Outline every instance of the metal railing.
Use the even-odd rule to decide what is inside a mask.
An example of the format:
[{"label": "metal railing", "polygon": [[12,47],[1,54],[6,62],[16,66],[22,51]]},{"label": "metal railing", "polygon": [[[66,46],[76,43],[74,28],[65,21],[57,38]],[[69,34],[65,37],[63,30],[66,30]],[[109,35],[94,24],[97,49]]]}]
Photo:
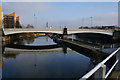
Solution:
[{"label": "metal railing", "polygon": [[[94,78],[100,78],[104,80],[107,78],[108,78],[108,77],[114,68],[116,67],[117,70],[120,70],[120,51],[119,53],[120,49],[119,47],[117,50],[116,50],[105,59],[97,65],[95,66],[97,67],[95,67],[81,78],[78,80],[85,80],[94,74]],[[115,62],[109,71],[106,73],[106,67],[105,63],[113,57],[115,54],[116,56],[116,61]],[[119,65],[118,63],[119,61]]]}]

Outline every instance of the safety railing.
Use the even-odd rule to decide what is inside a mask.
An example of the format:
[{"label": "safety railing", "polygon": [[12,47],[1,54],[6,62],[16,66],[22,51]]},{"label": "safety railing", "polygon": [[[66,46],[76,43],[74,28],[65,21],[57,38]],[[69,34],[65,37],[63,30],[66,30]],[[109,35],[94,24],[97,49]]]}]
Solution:
[{"label": "safety railing", "polygon": [[[87,79],[94,74],[94,78],[99,78],[103,80],[105,80],[107,77],[108,79],[108,77],[114,68],[116,67],[116,70],[120,70],[120,48],[119,48],[116,50],[105,59],[97,65],[95,66],[97,67],[95,67],[81,78],[78,80],[86,80]],[[113,57],[115,54],[116,56],[116,60],[114,64],[112,66],[106,74],[106,67],[105,63]]]}]

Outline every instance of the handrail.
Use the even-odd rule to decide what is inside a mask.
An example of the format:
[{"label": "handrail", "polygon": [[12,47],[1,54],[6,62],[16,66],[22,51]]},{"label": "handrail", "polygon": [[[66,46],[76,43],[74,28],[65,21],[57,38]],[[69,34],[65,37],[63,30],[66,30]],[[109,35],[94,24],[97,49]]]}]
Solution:
[{"label": "handrail", "polygon": [[[116,50],[105,59],[97,65],[96,66],[95,68],[94,68],[86,74],[81,78],[78,80],[84,80],[88,78],[92,75],[100,68],[104,65],[105,65],[106,62],[117,53],[120,49],[119,47],[117,50]],[[110,73],[116,65],[118,63],[119,59],[118,58],[112,67],[105,76],[106,79]]]},{"label": "handrail", "polygon": [[107,78],[112,71],[114,67],[115,67],[119,60],[117,60],[112,67],[105,76],[105,80]]},{"label": "handrail", "polygon": [[118,48],[118,49],[114,51],[114,52],[101,62],[103,64],[104,64],[112,57],[120,50],[120,48]]}]

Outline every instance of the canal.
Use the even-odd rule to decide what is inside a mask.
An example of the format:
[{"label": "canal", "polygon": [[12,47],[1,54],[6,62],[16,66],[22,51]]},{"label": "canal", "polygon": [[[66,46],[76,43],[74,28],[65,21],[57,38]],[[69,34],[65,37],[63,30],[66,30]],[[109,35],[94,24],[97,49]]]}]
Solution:
[{"label": "canal", "polygon": [[[86,53],[75,51],[75,49],[69,48],[70,47],[62,43],[61,45],[56,43],[50,38],[47,36],[43,36],[31,37],[9,41],[7,42],[2,42],[2,36],[0,36],[0,58],[0,77],[3,79],[16,79],[20,78],[24,79],[29,78],[45,79],[71,79],[76,80],[80,78],[89,71],[94,68],[95,65],[90,58],[82,54],[90,54],[88,53],[90,52]],[[117,43],[107,43],[103,44],[101,44],[105,46],[97,45],[97,47],[99,47],[101,51],[105,53],[109,53],[109,54],[119,47],[119,44]],[[75,35],[73,36],[69,35],[68,38],[72,38],[72,36],[75,40],[74,41],[78,39]],[[90,40],[87,45],[91,45],[90,42],[91,44]],[[107,66],[107,72],[108,70],[110,65]],[[92,45],[92,47],[96,47],[96,45]],[[86,44],[85,42],[81,44]]]},{"label": "canal", "polygon": [[[71,49],[66,47],[67,46],[57,46],[51,49],[52,48],[44,49],[39,49],[30,51],[32,50],[30,49],[26,50],[22,49],[16,49],[10,46],[6,47],[5,46],[2,52],[3,54],[1,57],[1,66],[0,71],[2,68],[2,76],[3,80],[5,78],[40,78],[40,79],[45,78],[51,79],[52,78],[64,78],[73,79],[77,79],[81,77],[86,73],[88,72],[88,70],[92,69],[94,66],[90,60],[90,58],[83,55]],[[58,45],[57,44],[53,42],[53,40],[46,36],[40,36],[36,38],[31,40],[28,39],[18,40],[19,41],[14,43],[19,44],[19,46],[21,46],[20,44],[27,46],[32,46],[34,47],[39,46],[56,45]],[[10,45],[14,46],[11,44],[10,44]],[[1,47],[3,48],[2,45]],[[68,51],[63,51],[66,50]]]}]

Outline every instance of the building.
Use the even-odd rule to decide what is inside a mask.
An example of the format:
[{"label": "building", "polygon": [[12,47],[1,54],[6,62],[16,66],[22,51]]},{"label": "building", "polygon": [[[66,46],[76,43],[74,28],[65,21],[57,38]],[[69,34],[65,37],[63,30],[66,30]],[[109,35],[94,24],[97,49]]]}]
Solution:
[{"label": "building", "polygon": [[2,7],[0,5],[0,28],[2,28]]},{"label": "building", "polygon": [[48,25],[48,21],[46,24],[46,28],[50,27]]},{"label": "building", "polygon": [[115,26],[102,26],[102,29],[115,29]]},{"label": "building", "polygon": [[15,12],[13,12],[13,13],[8,15],[4,14],[3,17],[4,22],[3,20],[4,23],[4,28],[15,28]]},{"label": "building", "polygon": [[21,28],[19,20],[19,16],[17,16],[16,19],[16,28]]}]

